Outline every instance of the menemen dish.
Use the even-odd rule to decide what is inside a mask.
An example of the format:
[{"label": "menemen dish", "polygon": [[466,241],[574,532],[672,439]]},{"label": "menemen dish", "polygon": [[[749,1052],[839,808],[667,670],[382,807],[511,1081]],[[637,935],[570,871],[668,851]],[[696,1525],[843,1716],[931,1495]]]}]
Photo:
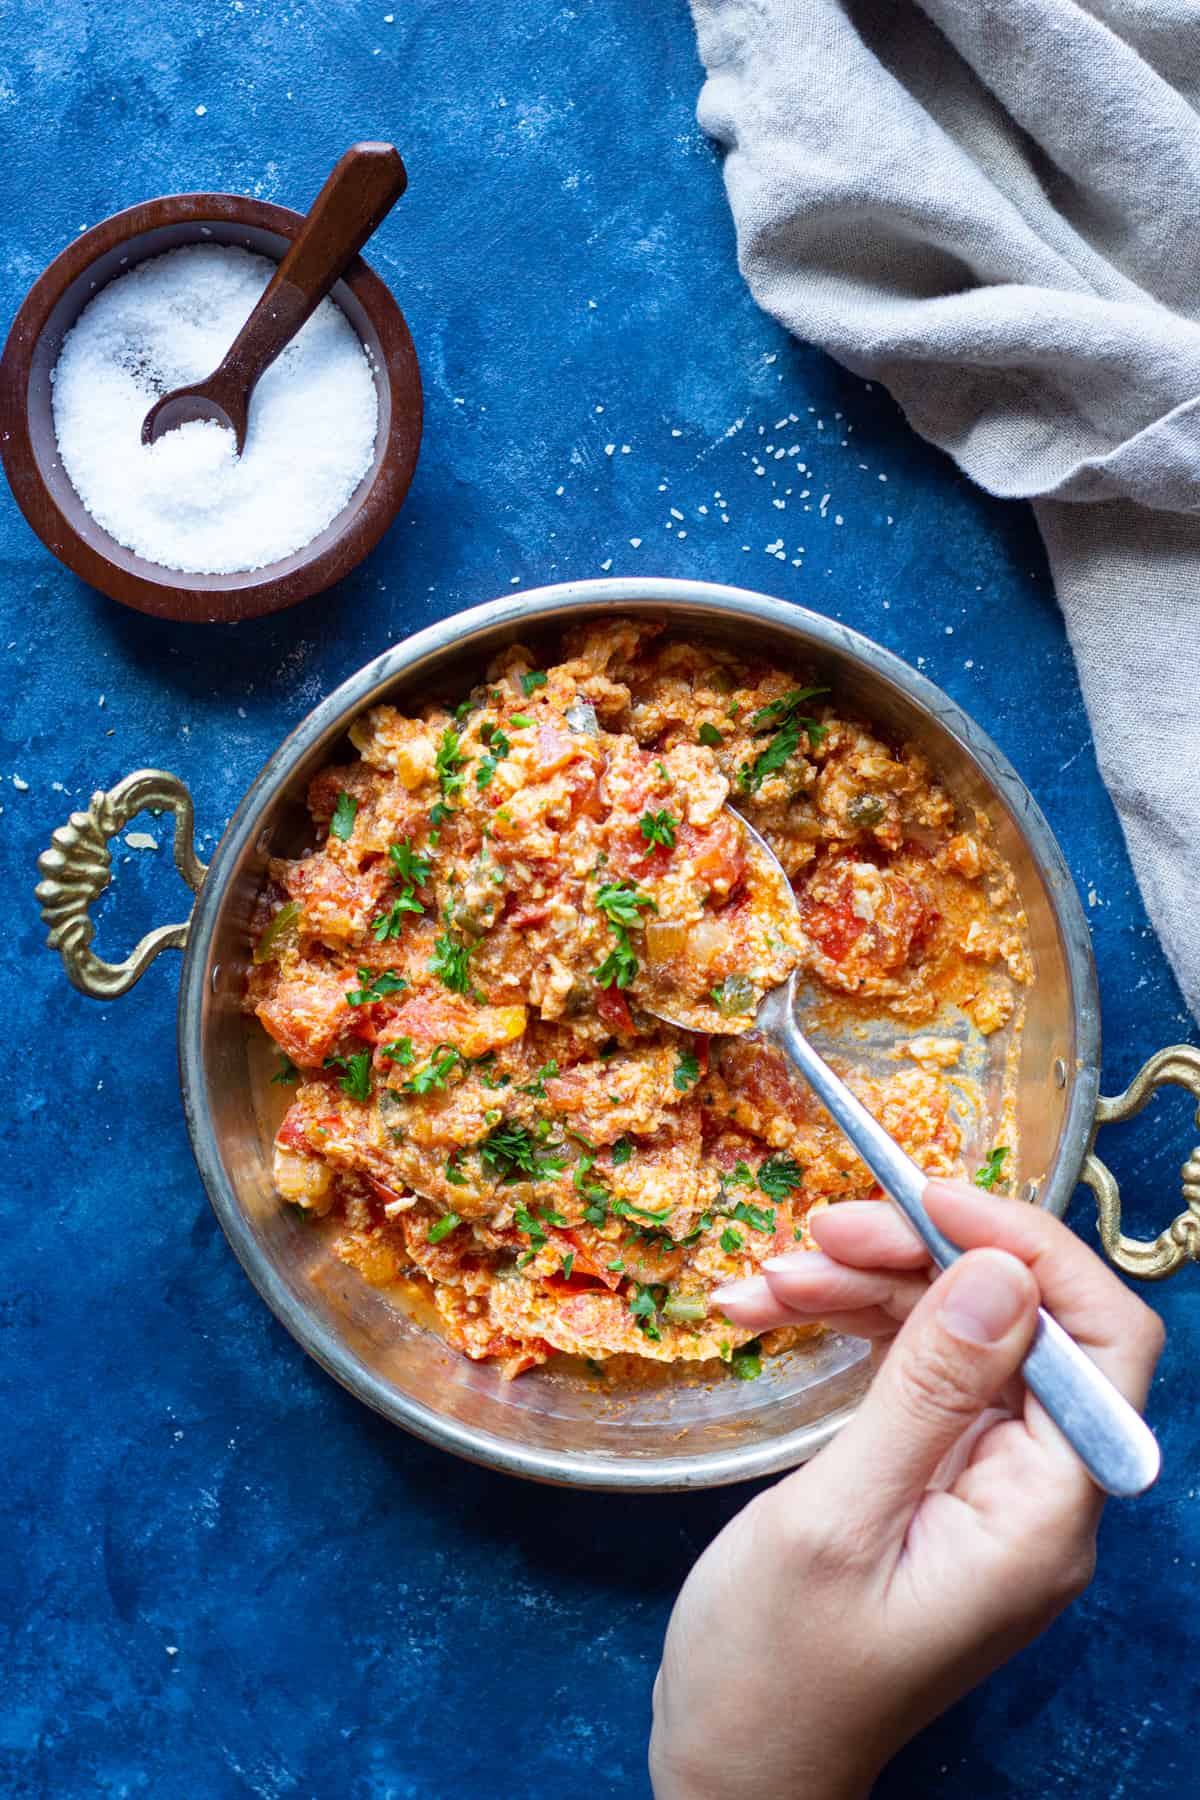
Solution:
[{"label": "menemen dish", "polygon": [[[773,1052],[742,1035],[762,994],[798,966],[821,1012],[854,1033],[889,1020],[897,1042],[884,1073],[841,1065],[867,1105],[930,1174],[962,1171],[963,1037],[937,1030],[952,1015],[986,1036],[1018,1020],[1028,964],[1014,884],[980,817],[966,827],[914,748],[892,744],[802,673],[617,618],[571,631],[553,663],[513,645],[458,704],[374,708],[350,728],[355,760],[319,772],[308,791],[316,847],[296,859],[270,862],[246,1001],[283,1055],[276,1078],[292,1100],[277,1133],[273,1175],[280,1199],[331,1223],[334,1252],[371,1284],[418,1283],[450,1344],[512,1376],[559,1355],[682,1364],[722,1359],[744,1376],[797,1335],[783,1332],[751,1345],[711,1301],[714,1288],[809,1240],[814,1208],[880,1192],[847,1143]],[[762,833],[791,878],[799,912],[771,906],[734,806]],[[734,1035],[687,1033],[661,1021],[676,995]],[[1012,1139],[992,1151],[983,1180],[1002,1178]]]}]

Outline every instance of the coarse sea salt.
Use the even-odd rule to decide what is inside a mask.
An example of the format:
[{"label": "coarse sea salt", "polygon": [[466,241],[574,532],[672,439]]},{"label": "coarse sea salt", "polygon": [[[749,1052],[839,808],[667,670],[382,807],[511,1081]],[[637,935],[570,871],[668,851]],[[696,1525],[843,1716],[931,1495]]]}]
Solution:
[{"label": "coarse sea salt", "polygon": [[270,260],[228,245],[184,246],[143,263],[100,290],[66,336],[53,375],[53,418],[62,465],[90,515],[118,542],[153,563],[182,572],[223,574],[259,569],[293,554],[317,537],[345,506],[374,461],[379,408],[372,371],[361,341],[340,309],[327,298],[258,382],[251,400],[245,449],[238,458],[233,433],[210,420],[186,423],[147,447],[140,442],[143,417],[161,393],[202,380],[220,363],[275,270]]}]

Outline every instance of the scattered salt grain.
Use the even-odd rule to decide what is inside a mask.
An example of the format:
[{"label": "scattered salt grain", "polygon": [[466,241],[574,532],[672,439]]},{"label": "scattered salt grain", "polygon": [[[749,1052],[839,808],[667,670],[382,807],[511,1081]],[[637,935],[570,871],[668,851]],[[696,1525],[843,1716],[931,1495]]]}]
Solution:
[{"label": "scattered salt grain", "polygon": [[15,789],[20,792],[29,792],[29,783],[17,774],[12,775],[12,783]]},{"label": "scattered salt grain", "polygon": [[167,390],[199,381],[218,365],[275,270],[272,262],[233,246],[185,246],[143,263],[103,288],[67,334],[53,376],[53,416],[62,464],[88,511],[117,541],[153,563],[187,572],[228,573],[260,568],[296,552],[320,533],[348,503],[374,458],[378,409],[374,379],[362,345],[343,313],[327,299],[259,382],[252,398],[245,452],[238,458],[232,433],[212,421],[195,421],[167,433],[153,446],[141,444],[141,423],[152,402]]},{"label": "scattered salt grain", "polygon": [[194,108],[196,117],[202,117],[206,115],[207,111],[206,105],[199,104]]},{"label": "scattered salt grain", "polygon": [[631,546],[636,549],[640,547],[643,541],[641,537],[633,537],[628,540]]}]

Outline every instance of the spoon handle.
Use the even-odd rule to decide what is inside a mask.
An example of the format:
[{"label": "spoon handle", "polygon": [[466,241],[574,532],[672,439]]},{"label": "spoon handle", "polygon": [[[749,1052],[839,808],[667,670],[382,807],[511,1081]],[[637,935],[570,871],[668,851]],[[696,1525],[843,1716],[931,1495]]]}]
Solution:
[{"label": "spoon handle", "polygon": [[[1130,1498],[1146,1490],[1157,1479],[1160,1463],[1159,1445],[1144,1420],[1085,1353],[1044,1308],[1039,1308],[1037,1331],[1023,1366],[1023,1378],[1101,1489],[1113,1495]],[[936,1265],[943,1269],[963,1254],[932,1222],[922,1201],[926,1178],[812,1046],[795,1021],[789,988],[779,991],[780,1005],[772,1006],[770,998],[759,1014],[759,1034],[780,1050],[804,1078],[920,1238]]]},{"label": "spoon handle", "polygon": [[337,162],[313,203],[301,229],[213,378],[247,392],[297,333],[401,195],[408,184],[403,161],[393,145],[380,142],[363,142],[352,145]]}]

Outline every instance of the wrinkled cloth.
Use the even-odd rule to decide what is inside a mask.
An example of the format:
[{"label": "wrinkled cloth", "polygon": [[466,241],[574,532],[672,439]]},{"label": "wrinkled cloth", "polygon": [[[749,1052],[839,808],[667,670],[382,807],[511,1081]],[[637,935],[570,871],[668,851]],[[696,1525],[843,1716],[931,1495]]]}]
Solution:
[{"label": "wrinkled cloth", "polygon": [[1103,776],[1114,799],[1146,905],[1194,1014],[1200,1015],[1200,371],[1200,3],[1182,0],[691,0],[706,77],[697,109],[701,127],[726,149],[725,174],[743,272],[758,302],[795,333],[891,390],[914,426],[992,494],[1032,499],[1076,660]]}]

